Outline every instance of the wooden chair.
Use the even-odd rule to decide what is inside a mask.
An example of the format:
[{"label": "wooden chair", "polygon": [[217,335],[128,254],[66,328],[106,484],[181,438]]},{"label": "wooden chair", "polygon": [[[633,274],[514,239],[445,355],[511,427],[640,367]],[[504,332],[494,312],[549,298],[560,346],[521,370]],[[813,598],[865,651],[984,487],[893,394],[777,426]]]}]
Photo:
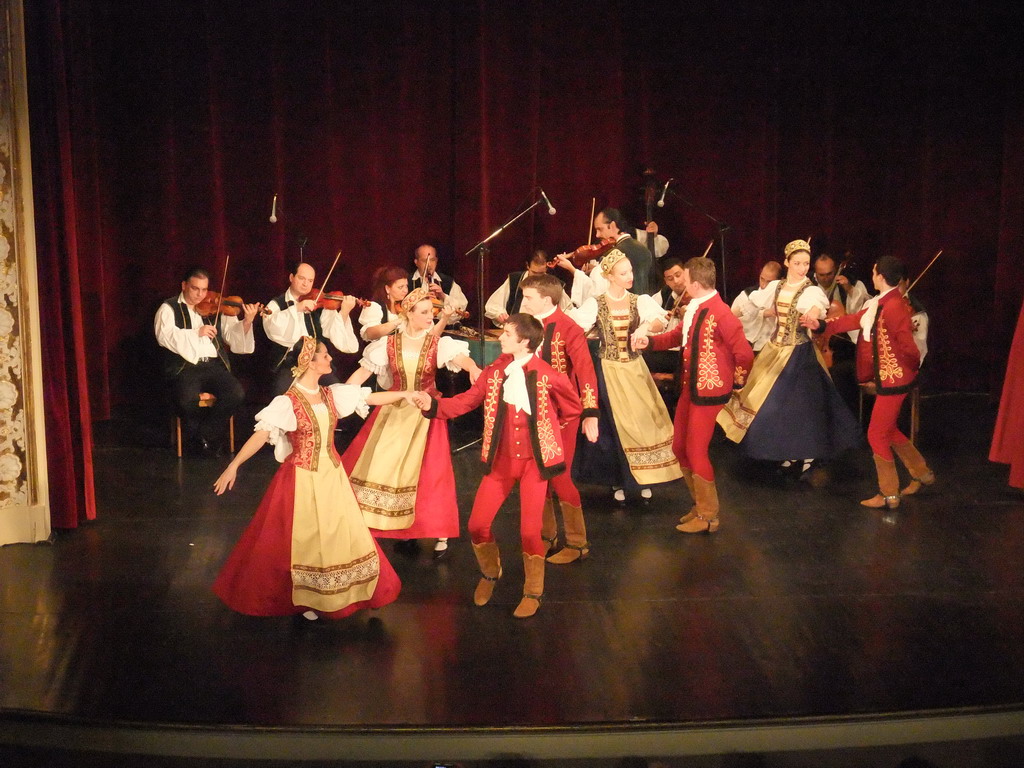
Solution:
[{"label": "wooden chair", "polygon": [[[175,418],[173,438],[176,445],[177,457],[181,458],[183,453],[182,448],[181,417],[176,415]],[[211,393],[203,392],[199,394],[198,404],[199,408],[210,407],[216,403],[216,396]],[[235,449],[234,418],[232,414],[228,421],[229,431],[229,444],[230,452],[234,455]]]},{"label": "wooden chair", "polygon": [[[916,383],[909,392],[910,408],[910,432],[909,437],[911,441],[916,444],[916,439],[920,426],[920,386]],[[858,421],[863,427],[865,408],[865,397],[872,397],[876,395],[874,382],[859,385]]]}]

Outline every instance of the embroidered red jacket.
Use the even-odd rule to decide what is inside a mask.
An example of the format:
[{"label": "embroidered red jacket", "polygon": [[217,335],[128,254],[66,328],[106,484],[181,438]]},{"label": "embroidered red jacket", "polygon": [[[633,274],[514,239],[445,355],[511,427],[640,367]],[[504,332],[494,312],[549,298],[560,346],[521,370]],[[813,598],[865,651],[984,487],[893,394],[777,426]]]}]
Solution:
[{"label": "embroidered red jacket", "polygon": [[[920,354],[913,337],[912,311],[897,288],[880,298],[872,330],[870,341],[865,341],[863,332],[859,335],[856,352],[856,367],[858,382],[875,382],[877,394],[898,394],[908,391],[916,379],[920,364]],[[825,331],[826,337],[859,328],[861,319],[867,308],[856,313],[829,320]]]},{"label": "embroidered red jacket", "polygon": [[595,417],[599,416],[596,373],[585,335],[579,325],[565,314],[561,309],[556,307],[553,313],[542,320],[544,327],[544,339],[540,351],[540,357],[557,371],[568,376],[576,385],[583,408],[582,418]]},{"label": "embroidered red jacket", "polygon": [[[700,304],[689,330],[688,338],[682,348],[682,382],[691,402],[696,405],[719,405],[728,402],[735,384],[743,384],[753,362],[753,351],[744,334],[742,323],[732,312],[717,293]],[[651,347],[656,350],[667,350],[682,344],[682,322],[671,331],[650,337]]]},{"label": "embroidered red jacket", "polygon": [[[531,413],[528,419],[533,455],[543,478],[547,479],[564,472],[566,468],[562,437],[562,427],[566,422],[579,418],[582,411],[579,397],[569,379],[535,356],[531,357],[524,367]],[[493,363],[485,368],[476,382],[469,390],[453,397],[440,400],[434,399],[430,409],[423,414],[429,418],[451,419],[468,412],[483,403],[483,429],[481,458],[489,471],[493,465],[510,405],[502,401],[502,387],[505,377],[504,370],[512,360],[511,355],[503,354]]]}]

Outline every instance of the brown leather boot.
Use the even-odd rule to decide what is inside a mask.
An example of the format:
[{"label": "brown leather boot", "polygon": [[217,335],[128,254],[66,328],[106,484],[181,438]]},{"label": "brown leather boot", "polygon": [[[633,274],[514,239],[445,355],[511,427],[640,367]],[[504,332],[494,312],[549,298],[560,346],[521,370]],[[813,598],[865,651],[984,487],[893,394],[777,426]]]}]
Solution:
[{"label": "brown leather boot", "polygon": [[496,542],[483,542],[478,544],[474,543],[473,547],[481,573],[481,578],[474,592],[474,603],[478,606],[486,605],[491,598],[497,581],[502,576],[502,571],[498,546]]},{"label": "brown leather boot", "polygon": [[693,475],[696,504],[696,511],[691,519],[676,526],[677,530],[686,533],[715,533],[719,527],[719,503],[715,481],[708,481],[697,475]]},{"label": "brown leather boot", "polygon": [[542,517],[541,538],[547,545],[547,552],[550,553],[556,551],[558,546],[557,525],[554,508],[554,499],[550,496],[546,496],[544,502]]},{"label": "brown leather boot", "polygon": [[893,445],[892,449],[904,464],[911,476],[911,482],[901,491],[901,495],[912,495],[918,492],[923,485],[932,485],[935,481],[935,475],[929,468],[925,460],[913,443],[909,441],[900,445]]},{"label": "brown leather boot", "polygon": [[896,509],[900,503],[898,474],[893,460],[886,460],[877,455],[873,455],[877,474],[880,492],[873,497],[859,502],[864,506],[872,508],[879,508],[886,507],[890,509]]},{"label": "brown leather boot", "polygon": [[555,564],[566,564],[586,558],[590,550],[587,540],[585,523],[582,508],[560,501],[565,529],[566,545],[559,551],[547,558],[547,562]]},{"label": "brown leather boot", "polygon": [[517,618],[526,618],[534,615],[538,610],[543,596],[545,560],[543,556],[523,553],[525,577],[522,599],[512,615]]},{"label": "brown leather boot", "polygon": [[[690,493],[692,499],[696,502],[696,493],[692,470],[688,468],[681,468],[684,480]],[[679,521],[681,524],[686,523],[693,519],[697,513],[697,507],[695,502],[688,512],[681,517]]]}]

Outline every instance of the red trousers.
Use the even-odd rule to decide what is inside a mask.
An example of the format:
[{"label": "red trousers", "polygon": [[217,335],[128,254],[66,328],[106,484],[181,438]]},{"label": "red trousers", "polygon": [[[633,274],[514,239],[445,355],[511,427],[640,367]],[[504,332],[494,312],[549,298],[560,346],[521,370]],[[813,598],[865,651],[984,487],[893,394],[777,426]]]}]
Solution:
[{"label": "red trousers", "polygon": [[468,525],[471,541],[475,544],[494,541],[491,525],[496,515],[518,480],[521,513],[520,526],[522,549],[524,553],[544,556],[548,546],[541,540],[542,513],[548,482],[541,477],[534,458],[522,459],[509,458],[501,445],[495,458],[492,472],[483,476],[476,495]]},{"label": "red trousers", "polygon": [[566,468],[564,472],[549,480],[548,495],[557,495],[558,499],[576,507],[582,507],[579,491],[572,480],[571,471],[580,424],[580,419],[574,419],[567,423],[562,432],[563,451],[565,458]]},{"label": "red trousers", "polygon": [[901,445],[908,442],[908,438],[897,428],[897,421],[906,393],[893,395],[878,395],[875,400],[867,431],[867,439],[874,454],[887,461],[893,461],[892,445]]},{"label": "red trousers", "polygon": [[709,482],[714,482],[714,473],[708,454],[708,448],[715,429],[716,417],[724,405],[694,405],[685,395],[677,401],[674,423],[672,450],[682,468],[689,469],[696,475]]}]

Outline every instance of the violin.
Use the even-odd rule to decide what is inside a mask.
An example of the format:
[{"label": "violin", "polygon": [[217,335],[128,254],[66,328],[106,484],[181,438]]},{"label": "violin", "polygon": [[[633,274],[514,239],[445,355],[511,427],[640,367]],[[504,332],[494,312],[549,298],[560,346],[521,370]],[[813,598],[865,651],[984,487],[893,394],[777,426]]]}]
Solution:
[{"label": "violin", "polygon": [[[562,254],[570,260],[576,268],[583,268],[585,264],[592,260],[600,259],[610,250],[614,247],[617,242],[615,238],[606,238],[597,243],[582,245],[570,253]],[[557,261],[548,262],[548,266],[552,268],[558,265]]]},{"label": "violin", "polygon": [[[240,296],[228,296],[222,298],[221,294],[215,291],[208,291],[205,298],[193,309],[202,317],[211,317],[219,314],[229,317],[237,317],[243,313],[245,303]],[[259,314],[266,316],[271,314],[271,310],[263,304],[259,304]]]},{"label": "violin", "polygon": [[[300,298],[299,301],[312,300],[316,302],[316,309],[339,310],[343,301],[348,295],[340,291],[335,290],[330,292],[324,291],[319,292],[313,291]],[[370,306],[371,302],[368,300],[353,297],[357,305],[364,308]]]}]

